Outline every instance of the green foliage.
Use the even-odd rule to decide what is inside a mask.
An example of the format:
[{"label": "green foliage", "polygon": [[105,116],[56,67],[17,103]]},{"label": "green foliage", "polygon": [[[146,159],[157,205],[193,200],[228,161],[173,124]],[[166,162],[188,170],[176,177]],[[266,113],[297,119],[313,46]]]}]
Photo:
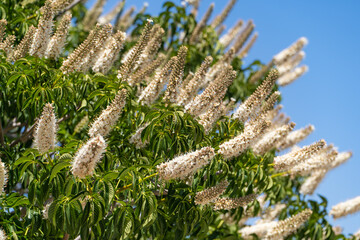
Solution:
[{"label": "green foliage", "polygon": [[[1,158],[8,170],[8,182],[0,201],[0,224],[9,237],[16,239],[62,239],[66,232],[71,240],[80,235],[82,239],[240,239],[237,222],[244,216],[244,207],[229,211],[213,211],[211,206],[194,205],[194,197],[196,193],[225,179],[229,182],[226,194],[231,197],[239,197],[254,193],[266,193],[271,204],[286,203],[288,207],[281,213],[280,218],[284,219],[306,208],[311,208],[314,212],[306,226],[298,231],[294,239],[321,239],[324,228],[328,239],[338,239],[344,237],[335,235],[325,217],[327,201],[321,196],[321,202],[310,200],[299,194],[301,179],[282,176],[275,177],[272,162],[276,151],[269,152],[262,156],[254,155],[251,150],[230,161],[226,161],[217,155],[207,167],[197,172],[190,184],[180,181],[161,182],[156,175],[156,166],[165,161],[208,145],[216,149],[220,144],[239,134],[243,129],[242,123],[229,117],[222,117],[207,136],[202,126],[180,106],[173,105],[167,106],[160,100],[150,107],[137,104],[136,89],[118,81],[115,68],[121,63],[116,63],[110,74],[76,73],[64,75],[59,69],[64,58],[55,61],[28,56],[13,63],[7,62],[5,56],[0,57],[0,121],[5,139],[0,148]],[[107,152],[98,164],[94,175],[83,180],[77,179],[70,172],[73,157],[79,148],[88,140],[87,125],[76,133],[75,126],[86,116],[93,122],[121,88],[129,89],[127,103],[119,120],[107,140]],[[184,32],[186,38],[196,26],[194,15],[187,15],[185,8],[177,6],[171,2],[166,2],[162,13],[153,20],[165,29],[165,40],[161,50],[171,49],[174,56],[180,45],[188,45],[189,51],[185,72],[195,71],[206,56],[211,55],[216,62],[224,50],[218,42],[216,32],[210,27],[204,28],[202,41],[192,46],[180,39],[179,32]],[[30,26],[37,25],[39,9],[45,1],[18,1],[6,0],[0,4],[0,17],[8,20],[7,34],[15,34],[18,42]],[[59,121],[58,146],[54,151],[43,154],[32,148],[31,133],[44,105],[49,102],[53,103]],[[258,61],[244,67],[241,59],[235,58],[232,64],[239,74],[227,94],[227,98],[232,97],[243,100],[251,94],[257,86],[246,81],[262,64]],[[81,4],[71,9],[77,26],[71,28],[65,54],[72,51],[89,34],[83,30],[82,20],[86,10]],[[144,148],[138,149],[129,140],[136,130],[145,123],[149,124],[141,134],[142,142],[150,142]],[[134,40],[139,34],[147,15],[138,15],[136,21],[137,25],[132,33]],[[248,206],[254,206],[252,213],[255,217],[260,210],[258,200]],[[234,223],[225,222],[221,216],[227,212],[231,215]],[[47,220],[43,216],[43,211],[48,203]],[[123,52],[135,43],[128,42]]]}]

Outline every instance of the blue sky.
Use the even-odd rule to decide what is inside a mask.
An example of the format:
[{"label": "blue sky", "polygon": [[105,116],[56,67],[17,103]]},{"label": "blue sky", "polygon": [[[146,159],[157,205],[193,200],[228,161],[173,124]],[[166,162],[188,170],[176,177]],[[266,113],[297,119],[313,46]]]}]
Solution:
[{"label": "blue sky", "polygon": [[[298,128],[312,123],[317,130],[302,144],[309,144],[322,138],[329,143],[334,143],[340,151],[352,150],[354,155],[347,163],[328,173],[325,179],[320,185],[316,192],[326,196],[330,206],[360,195],[360,162],[360,127],[358,122],[360,118],[359,96],[360,78],[357,71],[360,67],[360,29],[358,25],[360,21],[360,1],[353,0],[341,1],[327,0],[312,1],[278,0],[239,0],[225,23],[229,28],[240,18],[245,20],[253,19],[259,36],[257,41],[244,63],[248,64],[255,59],[259,59],[263,62],[267,62],[278,52],[292,43],[301,36],[306,36],[310,43],[305,47],[306,57],[304,63],[309,66],[309,72],[292,84],[280,89],[283,99],[284,111],[296,123]],[[339,225],[343,227],[345,233],[356,232],[360,227],[360,213],[337,220],[329,219],[334,226]],[[215,14],[222,10],[228,0],[201,0],[200,18],[211,2],[215,2]],[[150,0],[147,13],[156,14],[161,10],[161,5],[166,1],[156,0]],[[138,0],[128,0],[126,6],[137,5],[137,10],[141,9],[144,1]],[[109,11],[119,1],[109,0],[104,11]],[[87,5],[91,6],[95,0],[89,0]]]}]

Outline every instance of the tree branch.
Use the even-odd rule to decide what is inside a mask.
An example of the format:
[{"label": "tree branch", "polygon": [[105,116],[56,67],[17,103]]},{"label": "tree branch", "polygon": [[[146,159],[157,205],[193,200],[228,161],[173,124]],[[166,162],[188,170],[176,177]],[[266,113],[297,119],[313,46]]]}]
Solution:
[{"label": "tree branch", "polygon": [[31,127],[31,128],[24,133],[23,132],[22,136],[15,140],[10,144],[10,147],[14,147],[17,143],[21,142],[24,143],[30,139],[32,135],[33,131],[34,131],[37,124],[37,119],[34,124]]}]

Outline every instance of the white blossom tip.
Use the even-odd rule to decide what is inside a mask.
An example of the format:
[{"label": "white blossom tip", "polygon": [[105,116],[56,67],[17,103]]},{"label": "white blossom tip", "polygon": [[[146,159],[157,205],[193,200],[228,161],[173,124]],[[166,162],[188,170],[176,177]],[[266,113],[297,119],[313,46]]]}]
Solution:
[{"label": "white blossom tip", "polygon": [[77,152],[75,156],[73,161],[71,170],[74,176],[81,178],[85,178],[87,176],[92,176],[94,172],[96,165],[100,160],[106,148],[106,143],[103,137],[98,134],[92,138],[87,141],[86,144],[81,147]]},{"label": "white blossom tip", "polygon": [[205,147],[193,152],[179,156],[170,161],[161,164],[156,167],[159,173],[160,178],[167,181],[173,179],[183,179],[187,177],[196,172],[196,171],[204,166],[208,165],[210,160],[215,156],[215,150],[210,147]]}]

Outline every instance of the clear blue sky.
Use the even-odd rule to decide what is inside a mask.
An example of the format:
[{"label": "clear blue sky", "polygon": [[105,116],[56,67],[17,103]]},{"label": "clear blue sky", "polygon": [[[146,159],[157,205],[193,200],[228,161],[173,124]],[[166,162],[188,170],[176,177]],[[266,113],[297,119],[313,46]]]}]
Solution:
[{"label": "clear blue sky", "polygon": [[[360,67],[360,13],[360,1],[352,0],[343,1],[337,0],[302,1],[288,0],[239,0],[225,23],[229,28],[240,18],[245,20],[253,19],[256,25],[256,30],[259,34],[258,39],[245,62],[246,65],[256,58],[266,63],[278,52],[289,45],[301,36],[306,36],[309,40],[309,44],[305,47],[306,57],[304,63],[309,66],[309,72],[292,84],[280,89],[283,97],[284,112],[296,123],[297,129],[310,123],[315,125],[316,131],[302,144],[309,144],[314,141],[324,138],[328,143],[334,143],[341,151],[352,150],[354,155],[347,163],[328,173],[316,192],[326,196],[329,202],[329,207],[340,202],[360,195],[360,122],[359,92],[360,84],[360,77],[358,71]],[[329,219],[334,226],[339,225],[343,227],[345,233],[356,232],[360,227],[360,212],[340,220]],[[211,2],[215,2],[215,14],[222,10],[228,0],[201,0],[200,18]],[[150,0],[147,13],[156,14],[161,10],[161,5],[166,1],[158,0]],[[139,11],[145,1],[137,0],[128,0],[126,6],[136,5]],[[116,4],[118,0],[108,0],[105,11],[109,11]],[[91,6],[95,0],[89,0],[87,5]]]}]

